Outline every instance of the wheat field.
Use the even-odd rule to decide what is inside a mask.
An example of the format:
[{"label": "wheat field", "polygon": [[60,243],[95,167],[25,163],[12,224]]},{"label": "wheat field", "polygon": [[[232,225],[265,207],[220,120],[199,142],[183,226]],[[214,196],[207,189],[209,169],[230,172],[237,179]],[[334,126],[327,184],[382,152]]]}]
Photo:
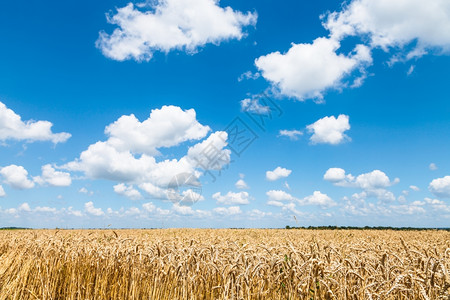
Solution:
[{"label": "wheat field", "polygon": [[192,229],[149,230],[34,230],[0,231],[0,299],[450,299],[450,233],[443,231],[414,231],[336,230]]}]

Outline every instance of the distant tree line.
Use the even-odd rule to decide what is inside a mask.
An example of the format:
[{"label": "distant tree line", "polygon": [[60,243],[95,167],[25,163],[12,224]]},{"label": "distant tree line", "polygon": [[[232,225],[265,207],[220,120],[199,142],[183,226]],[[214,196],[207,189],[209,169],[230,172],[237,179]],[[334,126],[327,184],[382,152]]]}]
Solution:
[{"label": "distant tree line", "polygon": [[18,230],[29,229],[31,228],[16,227],[0,227],[0,230]]},{"label": "distant tree line", "polygon": [[284,228],[287,229],[298,229],[321,230],[382,230],[405,231],[418,231],[439,230],[450,231],[450,228],[428,228],[408,227],[402,227],[380,226],[376,226],[372,227],[368,226],[361,227],[355,226],[324,226],[292,227],[288,225]]}]

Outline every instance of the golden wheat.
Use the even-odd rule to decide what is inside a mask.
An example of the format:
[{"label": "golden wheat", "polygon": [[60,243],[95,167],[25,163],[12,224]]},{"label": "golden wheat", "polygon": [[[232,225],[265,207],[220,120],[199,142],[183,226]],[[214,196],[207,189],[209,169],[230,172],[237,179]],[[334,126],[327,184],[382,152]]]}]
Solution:
[{"label": "golden wheat", "polygon": [[417,232],[338,230],[252,230],[166,229],[168,230],[45,230],[0,231],[0,299],[449,299],[450,280],[450,233],[442,231]]}]

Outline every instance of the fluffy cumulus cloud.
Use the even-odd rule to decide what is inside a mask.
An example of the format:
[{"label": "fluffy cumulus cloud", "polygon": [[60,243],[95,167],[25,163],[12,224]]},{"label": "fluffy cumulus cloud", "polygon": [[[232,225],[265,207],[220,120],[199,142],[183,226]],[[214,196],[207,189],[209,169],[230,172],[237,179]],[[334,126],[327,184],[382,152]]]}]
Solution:
[{"label": "fluffy cumulus cloud", "polygon": [[420,191],[420,188],[414,185],[410,185],[409,188],[412,190],[418,192],[416,191]]},{"label": "fluffy cumulus cloud", "polygon": [[267,171],[266,174],[266,179],[270,181],[274,181],[279,179],[288,177],[291,173],[292,171],[288,169],[280,167],[278,167],[272,171]]},{"label": "fluffy cumulus cloud", "polygon": [[159,199],[165,199],[167,196],[167,191],[163,188],[159,187],[155,185],[150,182],[147,182],[139,184],[139,188],[145,192],[152,198]]},{"label": "fluffy cumulus cloud", "polygon": [[37,183],[42,185],[44,184],[48,184],[51,186],[56,186],[63,187],[70,186],[72,182],[71,176],[69,173],[65,172],[57,171],[49,164],[42,166],[42,175],[40,176],[34,177],[33,180]]},{"label": "fluffy cumulus cloud", "polygon": [[227,132],[219,131],[212,134],[205,140],[195,145],[189,149],[186,158],[188,162],[192,165],[200,167],[204,169],[215,170],[220,170],[226,165],[230,163],[231,155],[231,150],[227,149],[223,149],[227,146],[227,140],[228,136]]},{"label": "fluffy cumulus cloud", "polygon": [[242,211],[240,207],[238,206],[231,206],[229,207],[218,207],[213,209],[213,213],[214,211],[216,214],[228,216],[233,215],[237,215],[242,213]]},{"label": "fluffy cumulus cloud", "polygon": [[278,202],[283,201],[293,201],[297,199],[290,194],[284,191],[280,190],[271,190],[265,193],[268,197],[268,200],[271,201],[276,201]]},{"label": "fluffy cumulus cloud", "polygon": [[434,211],[446,213],[450,213],[450,205],[447,205],[444,201],[436,199],[426,198],[425,197],[424,202],[419,202],[418,206],[419,205],[425,205],[423,204],[430,206]]},{"label": "fluffy cumulus cloud", "polygon": [[15,165],[10,165],[0,169],[0,175],[2,175],[4,184],[5,183],[16,189],[29,189],[35,186],[34,182],[28,178],[28,171],[24,167]]},{"label": "fluffy cumulus cloud", "polygon": [[91,201],[86,203],[85,203],[84,207],[86,212],[87,213],[94,216],[103,216],[105,214],[101,208],[97,208],[95,207],[93,202]]},{"label": "fluffy cumulus cloud", "polygon": [[238,77],[238,81],[240,82],[244,80],[255,80],[259,78],[260,76],[259,72],[253,73],[251,71],[247,71],[243,73]]},{"label": "fluffy cumulus cloud", "polygon": [[326,194],[322,193],[319,191],[314,191],[312,195],[306,197],[298,201],[300,205],[317,205],[323,207],[321,208],[326,208],[331,207],[336,205],[336,203]]},{"label": "fluffy cumulus cloud", "polygon": [[450,198],[450,176],[444,176],[446,177],[439,178],[432,180],[430,184],[429,185],[429,189],[432,193],[438,197],[445,198]]},{"label": "fluffy cumulus cloud", "polygon": [[109,137],[108,144],[120,151],[125,150],[129,150],[133,153],[144,153],[150,155],[158,154],[157,148],[166,148],[174,146],[186,141],[194,140],[198,140],[205,137],[210,130],[208,126],[201,125],[196,119],[196,113],[194,109],[184,110],[176,106],[164,106],[160,109],[153,109],[150,114],[149,118],[141,122],[132,114],[120,117],[118,120],[106,127],[105,132]]},{"label": "fluffy cumulus cloud", "polygon": [[178,159],[157,160],[157,156],[160,148],[166,147],[177,146],[186,141],[194,141],[205,137],[210,130],[208,126],[201,125],[196,119],[195,110],[182,110],[178,107],[164,106],[162,108],[153,110],[147,120],[140,122],[133,116],[122,117],[112,124],[106,127],[105,133],[110,137],[105,141],[99,141],[91,145],[81,153],[79,158],[61,167],[73,171],[81,171],[90,179],[105,179],[126,184],[134,184],[154,198],[166,198],[166,188],[178,174],[192,174],[197,177],[201,176],[201,171],[218,170],[230,162],[231,151],[225,148],[227,144],[227,132],[220,132],[211,133],[208,138],[188,148],[186,155]]},{"label": "fluffy cumulus cloud", "polygon": [[[388,187],[393,184],[385,173],[379,170],[374,170],[374,171],[357,176],[355,182],[357,186],[363,189],[369,189],[384,188]],[[396,181],[395,179],[394,182]]]},{"label": "fluffy cumulus cloud", "polygon": [[298,140],[299,136],[302,136],[303,134],[303,132],[298,130],[280,130],[279,132],[279,136],[283,136],[287,137],[291,140]]},{"label": "fluffy cumulus cloud", "polygon": [[399,178],[395,178],[392,182],[390,179],[385,173],[379,170],[373,170],[372,172],[361,174],[355,177],[351,174],[346,174],[345,170],[341,168],[329,168],[323,176],[324,180],[331,182],[337,186],[362,189],[362,192],[353,194],[352,199],[356,200],[365,199],[369,197],[374,197],[380,200],[387,201],[394,201],[395,197],[393,193],[387,190],[387,188],[399,182]]},{"label": "fluffy cumulus cloud", "polygon": [[[322,16],[323,25],[329,32],[328,37],[318,37],[311,43],[292,44],[291,48],[285,53],[275,52],[256,58],[255,64],[262,76],[274,86],[282,95],[302,100],[309,98],[321,100],[327,90],[348,87],[359,87],[367,76],[367,69],[372,63],[372,52],[379,48],[392,53],[390,63],[408,60],[431,52],[435,54],[448,54],[450,50],[450,5],[447,0],[429,0],[396,1],[382,0],[378,1],[366,0],[353,0],[344,4],[341,11],[328,13]],[[340,46],[344,43],[351,45],[352,50],[347,52],[341,51]],[[352,40],[347,37],[357,37]],[[410,74],[414,68],[407,72]]]},{"label": "fluffy cumulus cloud", "polygon": [[334,185],[346,187],[355,187],[363,189],[368,189],[385,188],[390,186],[400,181],[397,178],[392,181],[389,178],[385,173],[379,170],[373,170],[372,172],[361,174],[356,177],[350,174],[346,174],[345,170],[341,168],[329,168],[323,176],[324,180],[332,182]]},{"label": "fluffy cumulus cloud", "polygon": [[217,204],[228,205],[244,205],[249,204],[249,197],[250,199],[249,193],[244,191],[236,193],[229,191],[227,194],[223,195],[219,192],[216,193],[212,195],[212,198],[216,200]]},{"label": "fluffy cumulus cloud", "polygon": [[423,1],[419,0],[401,1],[396,1],[382,0],[378,1],[364,0],[354,0],[344,7],[343,11],[330,13],[325,20],[324,25],[330,32],[333,37],[337,39],[342,39],[347,36],[361,35],[369,37],[371,46],[386,49],[390,47],[403,47],[415,41],[417,46],[408,54],[411,56],[425,53],[429,49],[437,49],[448,52],[450,49],[450,3],[445,0],[437,0]]},{"label": "fluffy cumulus cloud", "polygon": [[151,60],[154,52],[159,51],[167,53],[173,50],[183,50],[189,53],[195,53],[198,48],[210,43],[217,44],[225,40],[236,39],[240,40],[244,36],[243,27],[256,24],[258,14],[249,12],[245,13],[234,10],[230,7],[219,7],[219,0],[189,0],[185,1],[175,0],[158,0],[135,6],[131,3],[124,7],[118,9],[116,14],[107,16],[108,22],[118,26],[111,35],[102,31],[96,44],[106,57],[121,61],[131,59],[139,61]]},{"label": "fluffy cumulus cloud", "polygon": [[12,110],[6,107],[4,103],[0,102],[0,141],[13,140],[32,142],[39,141],[50,141],[55,144],[67,141],[72,136],[68,133],[53,133],[51,129],[53,125],[50,121],[22,121],[21,117]]},{"label": "fluffy cumulus cloud", "polygon": [[281,190],[271,190],[266,193],[267,197],[268,195],[268,200],[267,204],[270,205],[279,207],[288,208],[294,204],[291,202],[294,202],[301,206],[310,205],[316,205],[321,207],[325,209],[337,205],[327,194],[322,193],[319,191],[314,191],[312,195],[307,196],[301,199],[297,198],[286,192]]},{"label": "fluffy cumulus cloud", "polygon": [[387,205],[384,203],[371,203],[366,201],[365,199],[351,200],[345,197],[343,198],[345,202],[343,206],[342,211],[346,214],[357,216],[368,216],[385,217],[389,217],[411,215],[420,215],[423,217],[427,210],[422,206],[425,204],[418,201],[414,202],[405,204],[397,205]]},{"label": "fluffy cumulus cloud", "polygon": [[301,100],[311,98],[322,99],[324,91],[328,89],[333,89],[340,88],[346,84],[342,80],[355,70],[372,62],[372,60],[369,48],[363,45],[356,46],[353,52],[349,55],[337,54],[340,44],[338,40],[323,37],[315,39],[312,44],[292,44],[291,48],[285,53],[276,52],[260,57],[255,60],[255,65],[260,71],[263,77],[270,82],[278,89],[281,94]]},{"label": "fluffy cumulus cloud", "polygon": [[235,187],[238,189],[249,189],[249,187],[245,181],[244,180],[245,174],[241,174],[243,173],[239,174],[240,178],[235,184]]},{"label": "fluffy cumulus cloud", "polygon": [[199,192],[201,191],[190,189],[186,189],[179,192],[170,191],[169,194],[168,198],[175,204],[179,206],[191,206],[196,203],[196,202],[205,200],[205,199]]},{"label": "fluffy cumulus cloud", "polygon": [[122,183],[115,185],[113,188],[115,193],[116,193],[119,195],[124,196],[132,200],[138,200],[142,198],[142,197],[141,193],[132,186],[133,185],[128,186],[123,183]]},{"label": "fluffy cumulus cloud", "polygon": [[329,181],[339,186],[345,186],[350,182],[354,181],[354,177],[350,174],[346,174],[345,170],[341,168],[329,168],[323,176],[324,180]]},{"label": "fluffy cumulus cloud", "polygon": [[86,187],[83,187],[79,189],[78,192],[84,194],[91,196],[95,193],[93,191],[89,191]]},{"label": "fluffy cumulus cloud", "polygon": [[235,187],[239,189],[247,189],[249,188],[247,184],[243,179],[239,179],[235,184]]},{"label": "fluffy cumulus cloud", "polygon": [[344,132],[350,129],[349,116],[341,114],[337,118],[333,116],[327,117],[320,119],[314,123],[307,126],[308,131],[313,134],[310,138],[311,143],[316,144],[323,143],[327,144],[336,145],[341,143],[350,139]]},{"label": "fluffy cumulus cloud", "polygon": [[4,192],[3,186],[0,185],[0,197],[5,197],[6,195],[5,190]]},{"label": "fluffy cumulus cloud", "polygon": [[247,98],[245,99],[240,101],[241,109],[243,111],[262,115],[271,113],[270,112],[270,108],[269,106],[265,106],[261,104],[258,98],[253,99]]},{"label": "fluffy cumulus cloud", "polygon": [[145,211],[150,213],[154,211],[155,211],[156,207],[152,202],[147,202],[149,203],[144,203],[142,206]]}]

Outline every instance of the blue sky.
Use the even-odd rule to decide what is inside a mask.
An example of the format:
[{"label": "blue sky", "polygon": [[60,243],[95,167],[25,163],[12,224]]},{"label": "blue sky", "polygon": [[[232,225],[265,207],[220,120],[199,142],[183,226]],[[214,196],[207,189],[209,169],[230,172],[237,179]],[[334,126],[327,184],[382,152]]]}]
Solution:
[{"label": "blue sky", "polygon": [[[75,4],[52,1],[30,1],[27,5],[11,2],[3,4],[0,13],[0,154],[0,226],[55,227],[281,227],[287,225],[328,225],[448,227],[450,216],[450,133],[448,84],[450,63],[450,6],[443,0],[409,2],[354,0],[344,4],[339,1],[284,1],[282,5],[274,1],[194,0],[186,1],[167,0],[134,3],[126,1],[79,1]],[[172,183],[186,178],[193,180],[176,188]],[[263,127],[253,120],[265,120]],[[233,135],[236,129],[244,135]]]}]

